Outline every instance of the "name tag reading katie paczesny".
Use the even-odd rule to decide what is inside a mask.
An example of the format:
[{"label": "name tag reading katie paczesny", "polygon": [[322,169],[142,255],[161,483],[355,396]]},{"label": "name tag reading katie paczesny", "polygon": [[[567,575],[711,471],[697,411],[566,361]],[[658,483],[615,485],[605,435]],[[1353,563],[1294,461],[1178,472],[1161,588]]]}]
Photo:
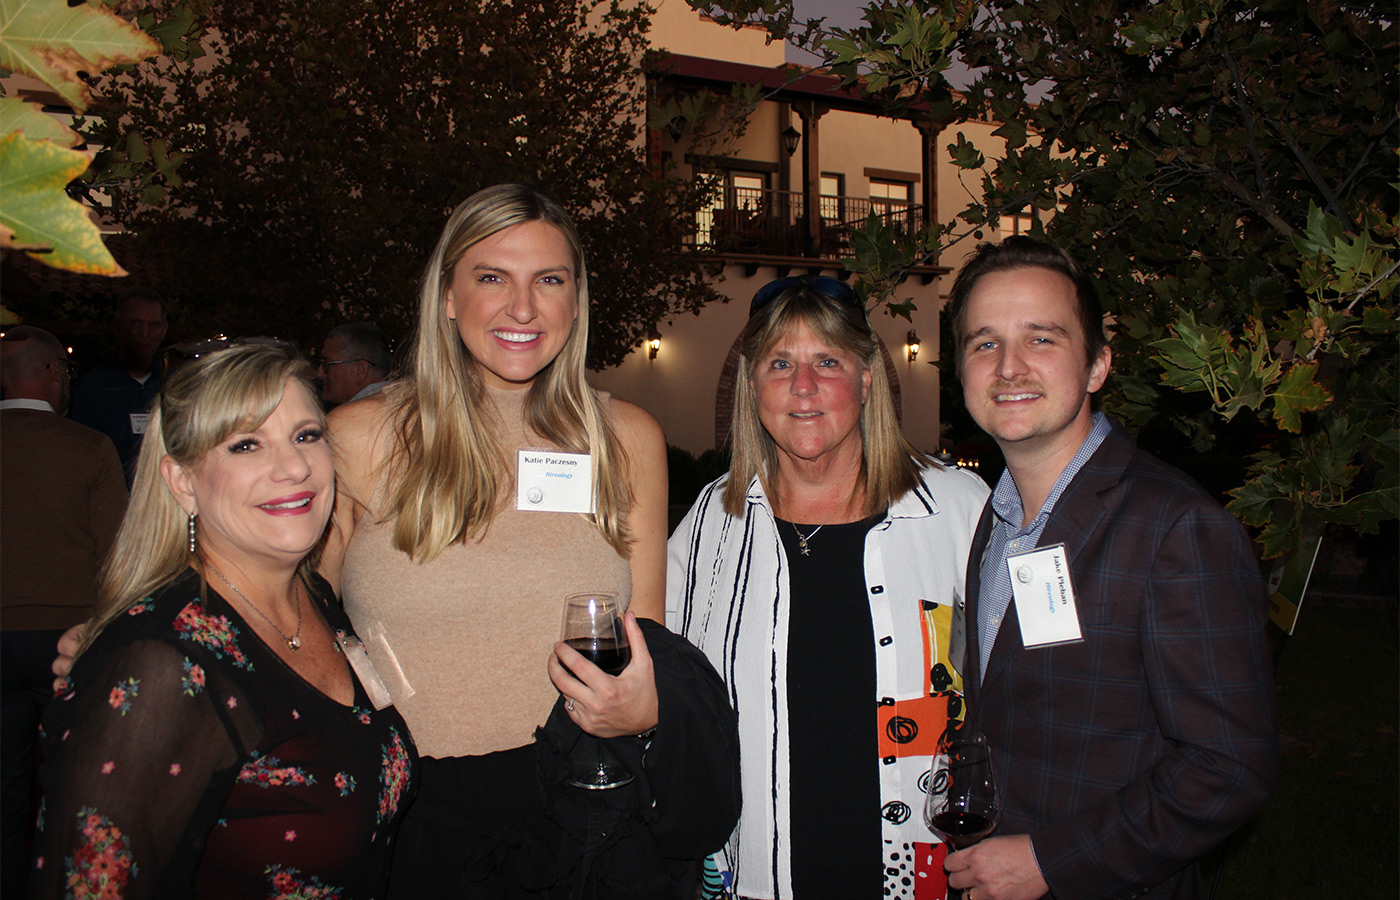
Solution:
[{"label": "name tag reading katie paczesny", "polygon": [[1073,585],[1064,544],[1055,544],[1006,557],[1024,647],[1033,648],[1080,642],[1082,638]]},{"label": "name tag reading katie paczesny", "polygon": [[536,450],[519,450],[518,455],[517,478],[517,509],[522,510],[593,514],[595,507],[592,478],[592,461],[590,455]]}]

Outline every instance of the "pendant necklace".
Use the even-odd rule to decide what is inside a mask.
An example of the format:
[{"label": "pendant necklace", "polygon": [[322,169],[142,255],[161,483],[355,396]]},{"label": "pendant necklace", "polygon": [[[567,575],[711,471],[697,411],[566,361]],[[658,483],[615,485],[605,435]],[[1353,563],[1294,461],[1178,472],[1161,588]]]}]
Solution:
[{"label": "pendant necklace", "polygon": [[301,596],[298,581],[294,580],[293,585],[296,602],[297,620],[296,629],[292,636],[286,635],[278,626],[255,605],[214,565],[206,561],[209,568],[223,582],[246,604],[260,617],[272,627],[292,651],[298,651],[302,644],[299,636],[302,624],[302,611]]},{"label": "pendant necklace", "polygon": [[809,557],[811,554],[808,544],[809,540],[813,537],[833,519],[840,507],[834,509],[824,522],[805,535],[798,529],[796,523],[790,522],[799,539],[799,548],[801,555]]}]

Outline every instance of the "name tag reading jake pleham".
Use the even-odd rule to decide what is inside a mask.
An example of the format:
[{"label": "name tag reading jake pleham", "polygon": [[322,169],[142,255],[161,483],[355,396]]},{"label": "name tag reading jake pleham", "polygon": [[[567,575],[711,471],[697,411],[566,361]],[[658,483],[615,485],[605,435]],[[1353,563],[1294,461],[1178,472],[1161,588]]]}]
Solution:
[{"label": "name tag reading jake pleham", "polygon": [[595,512],[592,476],[592,460],[588,454],[582,454],[534,450],[519,450],[518,455],[517,478],[517,509],[522,510],[589,514]]},{"label": "name tag reading jake pleham", "polygon": [[1032,648],[1079,642],[1082,638],[1070,568],[1063,544],[1055,544],[1006,557],[1024,647]]}]

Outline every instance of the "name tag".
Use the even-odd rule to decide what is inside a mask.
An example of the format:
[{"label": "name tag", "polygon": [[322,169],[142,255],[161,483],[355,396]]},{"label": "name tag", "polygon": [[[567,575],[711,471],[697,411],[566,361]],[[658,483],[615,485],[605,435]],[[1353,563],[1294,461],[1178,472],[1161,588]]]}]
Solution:
[{"label": "name tag", "polygon": [[519,450],[518,454],[517,477],[517,510],[576,513],[593,513],[595,509],[592,475],[592,461],[590,455],[536,450]]},{"label": "name tag", "polygon": [[364,689],[375,710],[381,710],[392,704],[391,695],[368,656],[363,644],[357,639],[347,637],[338,633],[335,637],[342,652]]},{"label": "name tag", "polygon": [[1008,556],[1007,561],[1023,644],[1027,648],[1050,646],[1081,641],[1082,637],[1069,565],[1063,543]]},{"label": "name tag", "polygon": [[148,413],[130,413],[130,420],[132,433],[138,435],[142,435],[146,432],[150,414]]},{"label": "name tag", "polygon": [[955,590],[949,642],[949,661],[963,678],[967,678],[967,672],[965,668],[966,644],[966,602],[962,593]]}]

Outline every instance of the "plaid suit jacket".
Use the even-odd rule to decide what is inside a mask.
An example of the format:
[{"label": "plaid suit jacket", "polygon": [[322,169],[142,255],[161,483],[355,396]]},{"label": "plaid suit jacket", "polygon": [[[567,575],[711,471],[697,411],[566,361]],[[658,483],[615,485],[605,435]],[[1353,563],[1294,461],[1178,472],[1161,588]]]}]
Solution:
[{"label": "plaid suit jacket", "polygon": [[980,564],[993,521],[990,503],[983,513],[968,567],[968,725],[987,734],[1003,799],[1002,834],[1028,833],[1052,897],[1069,900],[1141,896],[1187,898],[1201,895],[1197,858],[1223,840],[1259,808],[1272,791],[1278,771],[1273,682],[1265,633],[1266,602],[1253,547],[1240,524],[1184,474],[1142,452],[1117,425],[1076,476],[1051,514],[1039,545],[1066,544],[1083,638],[1081,643],[1034,649],[1024,648],[1013,602],[999,629],[984,677],[976,671]]}]

